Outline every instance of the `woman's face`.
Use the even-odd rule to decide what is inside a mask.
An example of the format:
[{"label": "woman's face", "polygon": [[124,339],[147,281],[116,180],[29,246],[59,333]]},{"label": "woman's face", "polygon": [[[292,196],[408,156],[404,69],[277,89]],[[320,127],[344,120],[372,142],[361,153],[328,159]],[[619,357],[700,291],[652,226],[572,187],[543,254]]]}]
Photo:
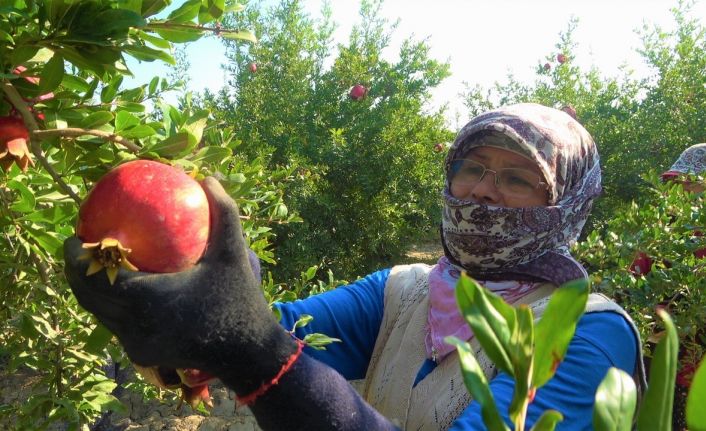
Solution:
[{"label": "woman's face", "polygon": [[[496,186],[496,173],[486,171],[481,180],[474,184],[467,181],[457,181],[451,180],[450,189],[451,195],[457,199],[466,200],[491,206],[516,208],[548,205],[549,194],[545,184],[541,183],[538,187],[534,187],[526,193],[517,194],[503,191],[507,186]],[[497,172],[502,169],[518,169],[531,172],[528,176],[521,171],[514,171],[519,173],[521,178],[527,179],[538,178],[543,181],[541,171],[535,162],[514,152],[494,147],[484,146],[473,148],[464,158],[483,165],[486,169]],[[511,181],[515,176],[509,176]]]}]

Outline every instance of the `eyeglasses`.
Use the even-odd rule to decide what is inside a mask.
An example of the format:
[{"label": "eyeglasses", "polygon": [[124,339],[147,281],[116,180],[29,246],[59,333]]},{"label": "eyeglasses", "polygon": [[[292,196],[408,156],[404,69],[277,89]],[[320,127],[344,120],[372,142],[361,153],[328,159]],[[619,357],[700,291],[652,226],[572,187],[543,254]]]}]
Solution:
[{"label": "eyeglasses", "polygon": [[482,164],[476,161],[468,159],[456,159],[450,162],[448,176],[449,184],[457,184],[461,185],[474,186],[482,181],[487,172],[495,173],[495,185],[503,194],[518,196],[526,196],[532,194],[535,190],[541,186],[545,187],[549,184],[541,181],[541,177],[534,172],[525,169],[517,168],[506,168],[495,170],[488,169]]}]

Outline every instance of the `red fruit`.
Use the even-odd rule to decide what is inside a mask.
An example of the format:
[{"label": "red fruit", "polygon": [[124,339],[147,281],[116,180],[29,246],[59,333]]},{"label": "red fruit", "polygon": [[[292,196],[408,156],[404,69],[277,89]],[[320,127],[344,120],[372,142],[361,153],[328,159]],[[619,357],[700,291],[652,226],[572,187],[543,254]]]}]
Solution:
[{"label": "red fruit", "polygon": [[251,73],[253,73],[257,72],[257,64],[254,62],[253,62],[249,64],[249,69]]},{"label": "red fruit", "polygon": [[444,149],[444,145],[441,143],[436,143],[433,148],[434,152],[439,153],[443,151]]},{"label": "red fruit", "polygon": [[562,64],[566,62],[567,61],[567,57],[563,54],[561,53],[557,55],[556,59],[559,64]]},{"label": "red fruit", "polygon": [[367,94],[368,89],[364,86],[360,84],[355,84],[351,89],[349,93],[350,98],[357,101],[363,99]]},{"label": "red fruit", "polygon": [[551,67],[550,63],[545,63],[543,67],[545,71],[549,71],[551,68]]},{"label": "red fruit", "polygon": [[198,182],[182,171],[166,164],[144,160],[136,160],[121,165],[108,173],[97,182],[80,208],[77,236],[86,243],[83,247],[93,250],[93,260],[88,272],[89,275],[106,268],[111,282],[116,278],[118,267],[149,272],[175,272],[182,271],[194,265],[202,255],[206,247],[209,233],[209,207],[206,195]]},{"label": "red fruit", "polygon": [[652,260],[649,256],[642,252],[638,252],[636,257],[630,265],[629,270],[632,274],[636,276],[643,275],[647,275],[651,270]]},{"label": "red fruit", "polygon": [[28,146],[29,140],[29,132],[21,118],[10,116],[5,117],[0,117],[0,165],[5,171],[9,170],[14,161],[25,172],[29,164],[34,166]]}]

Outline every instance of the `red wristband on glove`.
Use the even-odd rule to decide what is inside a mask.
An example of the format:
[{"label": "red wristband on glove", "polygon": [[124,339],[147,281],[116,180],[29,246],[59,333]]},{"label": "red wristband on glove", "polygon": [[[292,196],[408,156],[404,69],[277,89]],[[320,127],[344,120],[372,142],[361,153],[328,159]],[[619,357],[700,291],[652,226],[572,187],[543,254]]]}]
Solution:
[{"label": "red wristband on glove", "polygon": [[264,383],[257,389],[244,397],[236,396],[236,403],[240,405],[245,405],[249,406],[253,404],[259,396],[264,394],[273,386],[279,383],[279,381],[285,373],[289,371],[301,354],[305,343],[297,338],[297,350],[290,355],[286,363],[282,365],[282,366],[278,373],[268,382]]}]

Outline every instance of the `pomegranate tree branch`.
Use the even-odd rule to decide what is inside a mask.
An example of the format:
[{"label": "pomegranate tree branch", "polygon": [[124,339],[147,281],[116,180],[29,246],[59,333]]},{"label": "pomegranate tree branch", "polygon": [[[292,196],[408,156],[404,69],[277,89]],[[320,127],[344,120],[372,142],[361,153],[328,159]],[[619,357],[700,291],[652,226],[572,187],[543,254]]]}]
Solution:
[{"label": "pomegranate tree branch", "polygon": [[218,27],[209,27],[201,25],[183,24],[178,23],[156,22],[151,22],[143,29],[147,30],[158,29],[181,29],[203,31],[209,31],[218,34],[223,32],[228,31]]},{"label": "pomegranate tree branch", "polygon": [[131,151],[135,153],[140,151],[141,147],[136,144],[132,141],[123,137],[112,133],[94,129],[68,128],[64,128],[60,129],[56,129],[36,130],[32,131],[32,136],[39,138],[44,138],[56,136],[71,137],[78,137],[88,135],[104,138],[105,139],[119,144]]},{"label": "pomegranate tree branch", "polygon": [[[2,82],[2,89],[9,101],[21,115],[25,124],[29,130],[31,134],[37,131],[39,127],[35,119],[28,106],[14,87],[8,82]],[[50,175],[61,190],[69,196],[80,206],[81,201],[80,197],[65,183],[61,177],[53,168],[44,155],[38,140],[30,139],[30,150],[43,167]]]},{"label": "pomegranate tree branch", "polygon": [[[200,31],[210,32],[216,35],[233,34],[241,33],[238,29],[227,29],[217,25],[214,27],[210,27],[201,25],[187,24],[168,22],[156,22],[154,21],[142,28],[148,31],[158,29],[171,30],[169,29]],[[250,38],[246,39],[250,40]]]}]

